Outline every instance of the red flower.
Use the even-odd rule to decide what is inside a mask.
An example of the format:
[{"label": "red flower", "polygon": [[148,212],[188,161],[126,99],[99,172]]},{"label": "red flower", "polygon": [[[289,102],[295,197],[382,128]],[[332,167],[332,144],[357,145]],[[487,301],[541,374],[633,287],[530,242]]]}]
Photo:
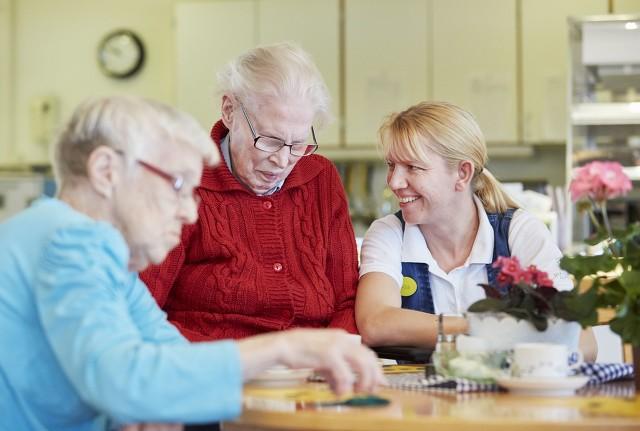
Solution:
[{"label": "red flower", "polygon": [[495,268],[501,268],[496,280],[500,287],[501,286],[523,283],[534,287],[553,287],[553,282],[546,272],[538,270],[535,265],[531,265],[525,269],[522,268],[517,257],[507,257],[501,256],[496,259],[492,266]]},{"label": "red flower", "polygon": [[510,285],[514,282],[512,277],[507,275],[502,272],[500,272],[497,277],[497,281],[500,286]]}]

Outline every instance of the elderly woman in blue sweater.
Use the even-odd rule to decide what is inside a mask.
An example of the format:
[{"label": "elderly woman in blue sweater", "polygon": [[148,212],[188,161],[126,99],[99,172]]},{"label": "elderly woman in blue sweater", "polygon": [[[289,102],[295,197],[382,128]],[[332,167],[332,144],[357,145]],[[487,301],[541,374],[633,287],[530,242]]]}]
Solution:
[{"label": "elderly woman in blue sweater", "polygon": [[299,330],[261,335],[243,340],[190,344],[167,320],[136,273],[151,264],[159,264],[179,241],[182,225],[196,221],[198,203],[194,194],[205,163],[215,163],[220,158],[208,137],[192,118],[165,105],[134,98],[114,97],[89,101],[78,108],[55,145],[54,166],[60,192],[56,199],[44,199],[0,225],[0,332],[3,346],[0,350],[0,429],[86,430],[99,428],[107,417],[115,424],[209,422],[231,418],[240,412],[242,383],[271,366],[308,367],[324,370],[337,393],[353,389],[370,391],[383,379],[374,354],[341,330]]}]

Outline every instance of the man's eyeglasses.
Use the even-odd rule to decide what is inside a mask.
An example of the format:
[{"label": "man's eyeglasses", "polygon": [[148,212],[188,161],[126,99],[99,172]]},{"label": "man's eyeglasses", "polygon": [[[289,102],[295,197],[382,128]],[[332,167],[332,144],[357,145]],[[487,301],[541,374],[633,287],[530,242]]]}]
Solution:
[{"label": "man's eyeglasses", "polygon": [[281,139],[267,136],[262,136],[257,134],[241,102],[239,104],[251,131],[254,141],[254,147],[260,150],[271,153],[277,152],[284,146],[288,147],[291,155],[298,156],[307,156],[312,154],[317,150],[318,146],[313,126],[311,126],[311,131],[313,142],[313,144],[301,143],[288,144]]},{"label": "man's eyeglasses", "polygon": [[[191,197],[195,202],[197,206],[200,201],[200,197],[193,191],[190,196],[184,193],[184,188],[185,182],[183,176],[169,173],[154,165],[139,159],[134,159],[135,162],[150,172],[162,178],[168,182],[181,200]],[[125,153],[121,150],[115,149],[115,152],[124,157]]]}]

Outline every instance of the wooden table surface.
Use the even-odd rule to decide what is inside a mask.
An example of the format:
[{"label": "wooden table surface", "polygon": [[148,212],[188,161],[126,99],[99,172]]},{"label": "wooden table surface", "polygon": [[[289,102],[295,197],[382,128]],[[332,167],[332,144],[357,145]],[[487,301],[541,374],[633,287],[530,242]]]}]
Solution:
[{"label": "wooden table surface", "polygon": [[443,430],[451,431],[466,430],[497,431],[501,430],[536,431],[571,430],[597,430],[640,429],[640,398],[635,396],[634,381],[623,381],[585,388],[572,397],[537,397],[517,395],[506,393],[471,393],[463,394],[409,391],[393,389],[384,389],[378,394],[392,401],[387,407],[372,407],[318,406],[318,402],[335,399],[323,384],[309,383],[292,388],[269,388],[246,386],[244,395],[245,405],[243,412],[238,419],[223,424],[224,431],[291,430],[315,431],[320,430],[345,431],[349,430],[400,431],[426,430],[430,431]]}]

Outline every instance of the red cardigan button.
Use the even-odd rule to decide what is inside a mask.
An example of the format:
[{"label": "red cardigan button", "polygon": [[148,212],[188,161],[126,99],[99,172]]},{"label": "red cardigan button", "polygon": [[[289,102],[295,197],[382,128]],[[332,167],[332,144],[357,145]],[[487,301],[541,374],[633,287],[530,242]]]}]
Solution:
[{"label": "red cardigan button", "polygon": [[273,268],[275,272],[279,272],[282,271],[283,267],[281,263],[274,263],[273,266]]},{"label": "red cardigan button", "polygon": [[264,201],[263,204],[263,208],[268,210],[272,208],[272,202],[270,201]]}]

